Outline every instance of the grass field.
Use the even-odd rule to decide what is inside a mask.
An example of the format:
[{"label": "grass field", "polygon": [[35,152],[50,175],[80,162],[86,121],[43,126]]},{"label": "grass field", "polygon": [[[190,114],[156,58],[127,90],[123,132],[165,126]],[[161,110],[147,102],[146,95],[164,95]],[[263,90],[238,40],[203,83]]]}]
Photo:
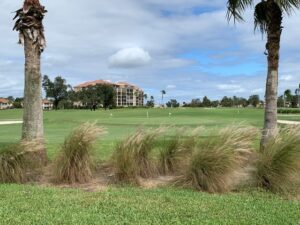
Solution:
[{"label": "grass field", "polygon": [[[129,187],[116,188],[111,186],[108,191],[96,192],[86,192],[70,189],[46,188],[24,185],[0,185],[0,224],[148,224],[279,224],[300,224],[300,201],[283,199],[278,196],[255,190],[219,195],[213,195],[181,189],[165,188],[148,190]],[[149,118],[147,118],[147,109],[121,109],[123,110],[101,111],[93,112],[84,110],[54,111],[45,112],[45,132],[48,152],[50,160],[54,157],[65,136],[75,127],[84,122],[97,122],[97,125],[106,127],[108,132],[97,144],[97,156],[102,159],[106,159],[110,156],[114,143],[141,126],[148,127],[156,127],[162,125],[184,126],[189,127],[204,126],[208,129],[217,129],[233,123],[242,123],[262,128],[263,120],[263,110],[257,109],[149,109]],[[6,125],[0,127],[0,146],[19,141],[21,130],[21,125]],[[22,110],[8,110],[0,112],[0,121],[17,120],[22,119]],[[300,120],[297,115],[287,117],[283,115],[279,118],[286,120]]]},{"label": "grass field", "polygon": [[[97,122],[97,125],[107,128],[108,133],[99,143],[99,156],[106,158],[110,155],[111,150],[115,142],[125,136],[139,127],[157,127],[161,125],[169,125],[190,127],[203,126],[212,129],[217,129],[233,123],[244,123],[254,126],[261,127],[263,123],[262,116],[263,110],[247,109],[240,110],[236,109],[187,109],[125,109],[106,111],[98,111],[94,112],[86,110],[45,111],[44,117],[45,133],[48,151],[50,159],[55,155],[60,144],[73,128],[85,122]],[[21,125],[8,125],[0,127],[0,145],[7,144],[18,141],[21,134]],[[0,121],[15,120],[21,120],[22,116],[22,111],[18,110],[8,110],[4,111],[0,111]],[[149,114],[149,118],[147,118],[147,110]]]}]

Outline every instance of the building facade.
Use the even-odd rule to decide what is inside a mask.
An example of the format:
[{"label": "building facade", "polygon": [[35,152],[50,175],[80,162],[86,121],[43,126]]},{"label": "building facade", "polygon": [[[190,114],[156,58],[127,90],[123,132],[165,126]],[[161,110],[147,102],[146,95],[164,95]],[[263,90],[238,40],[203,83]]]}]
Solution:
[{"label": "building facade", "polygon": [[5,109],[13,108],[12,107],[13,105],[12,104],[9,100],[4,98],[0,98],[0,110]]},{"label": "building facade", "polygon": [[127,83],[128,82],[120,82],[114,83],[102,80],[95,80],[97,81],[86,82],[82,84],[75,86],[74,89],[76,91],[80,91],[84,88],[101,84],[111,85],[115,89],[116,95],[116,106],[119,107],[132,107],[137,106],[135,107],[143,106],[144,104],[144,91],[135,85]]},{"label": "building facade", "polygon": [[42,106],[43,110],[52,110],[53,108],[53,104],[50,100],[46,99],[43,99],[42,102]]}]

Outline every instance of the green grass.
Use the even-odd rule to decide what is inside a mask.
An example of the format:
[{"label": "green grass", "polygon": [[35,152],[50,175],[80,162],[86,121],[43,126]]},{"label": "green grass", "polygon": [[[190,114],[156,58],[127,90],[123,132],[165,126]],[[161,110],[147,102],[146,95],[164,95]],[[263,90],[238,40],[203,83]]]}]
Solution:
[{"label": "green grass", "polygon": [[[41,224],[45,225],[50,224],[262,224],[267,225],[300,224],[300,202],[295,200],[285,200],[276,195],[258,191],[251,191],[218,195],[213,195],[182,189],[166,188],[149,190],[127,187],[110,187],[108,191],[96,192],[87,192],[71,189],[45,188],[22,185],[0,185],[0,223],[5,225],[16,224],[28,225]],[[52,160],[56,155],[65,137],[70,133],[72,129],[84,122],[94,122],[107,128],[108,132],[97,144],[98,158],[105,159],[110,157],[114,144],[140,126],[157,127],[162,124],[188,127],[193,128],[199,126],[203,126],[208,129],[217,130],[230,124],[243,122],[250,125],[261,128],[263,123],[263,110],[255,109],[214,109],[210,110],[202,109],[149,109],[150,118],[146,118],[147,109],[121,109],[123,110],[101,111],[96,112],[75,110],[55,111],[45,112],[45,132],[49,156]],[[0,126],[0,146],[18,142],[21,132],[21,125]],[[22,119],[22,110],[8,110],[0,112],[0,121]],[[170,118],[168,112],[172,113]]]},{"label": "green grass", "polygon": [[[147,109],[125,109],[106,111],[101,110],[94,112],[87,110],[46,111],[44,114],[45,135],[47,144],[48,155],[52,160],[56,153],[60,144],[63,143],[64,138],[76,127],[82,123],[87,122],[93,122],[97,121],[97,124],[105,127],[109,130],[106,136],[98,144],[99,154],[106,159],[110,156],[114,143],[134,131],[140,126],[151,127],[157,127],[162,124],[167,125],[171,125],[191,127],[204,126],[211,129],[218,129],[230,124],[243,122],[257,127],[261,127],[263,123],[263,111],[255,109],[201,109],[197,108],[193,109],[148,109],[150,118],[147,118]],[[0,128],[0,145],[15,143],[19,140],[21,133],[21,125],[2,125]],[[0,121],[13,120],[22,120],[22,110],[4,110],[0,112]],[[173,114],[169,117],[169,113]]]},{"label": "green grass", "polygon": [[134,188],[113,188],[103,192],[97,192],[93,193],[74,190],[60,190],[53,188],[40,188],[28,186],[8,185],[0,185],[0,224],[10,225],[15,224],[29,225],[68,224],[103,224],[107,225],[128,224],[190,224],[250,224],[278,225],[287,224],[300,224],[300,218],[299,213],[300,207],[300,203],[295,201],[290,201],[284,200],[276,196],[261,192],[254,191],[250,193],[246,193],[219,195],[212,195],[185,190],[177,189],[162,189],[146,190]]}]

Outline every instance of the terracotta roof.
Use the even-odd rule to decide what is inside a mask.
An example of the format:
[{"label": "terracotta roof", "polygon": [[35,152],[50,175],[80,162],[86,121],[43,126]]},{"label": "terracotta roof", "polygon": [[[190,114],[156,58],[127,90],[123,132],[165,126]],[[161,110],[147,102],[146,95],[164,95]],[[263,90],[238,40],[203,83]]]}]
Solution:
[{"label": "terracotta roof", "polygon": [[76,86],[74,87],[77,88],[82,88],[92,86],[94,86],[98,84],[113,84],[109,82],[104,80],[94,80],[96,81],[92,81],[83,83]]},{"label": "terracotta roof", "polygon": [[108,81],[102,80],[96,80],[94,81],[86,82],[78,85],[73,88],[83,88],[91,86],[94,86],[98,84],[109,84],[117,86],[128,86],[133,87],[137,89],[141,90],[138,86],[125,82],[121,82],[113,83]]},{"label": "terracotta roof", "polygon": [[9,103],[9,100],[4,98],[0,98],[0,103]]},{"label": "terracotta roof", "polygon": [[142,90],[137,86],[126,82],[117,82],[116,85],[119,86],[129,86],[133,87],[137,89],[138,89]]},{"label": "terracotta roof", "polygon": [[50,100],[44,99],[42,101],[43,104],[50,104],[52,102],[48,101]]}]

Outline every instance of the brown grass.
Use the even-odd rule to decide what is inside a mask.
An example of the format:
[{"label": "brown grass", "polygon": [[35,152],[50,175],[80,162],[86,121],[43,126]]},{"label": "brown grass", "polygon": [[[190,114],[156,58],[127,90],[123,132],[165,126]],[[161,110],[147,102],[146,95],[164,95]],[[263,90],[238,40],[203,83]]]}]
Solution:
[{"label": "brown grass", "polygon": [[112,158],[111,162],[114,172],[116,181],[118,182],[130,184],[140,184],[140,178],[148,178],[152,177],[157,174],[157,170],[153,159],[151,153],[154,148],[156,138],[160,135],[164,128],[159,128],[154,130],[148,130],[140,129],[133,134],[126,138],[122,141],[117,144],[114,152]]},{"label": "brown grass", "polygon": [[197,144],[191,157],[188,165],[185,169],[182,175],[177,178],[175,182],[177,184],[193,188],[197,190],[211,192],[209,193],[222,192],[227,192],[233,189],[251,175],[247,173],[247,167],[249,164],[249,158],[253,153],[253,142],[259,132],[253,128],[245,128],[234,126],[222,129],[217,136],[211,135]]},{"label": "brown grass", "polygon": [[203,128],[199,127],[189,132],[187,128],[182,128],[177,130],[175,135],[170,138],[164,140],[163,145],[159,147],[158,164],[159,172],[163,175],[170,175],[178,173],[179,170],[186,165],[188,160],[193,152],[195,146],[199,140],[201,133],[202,135]]},{"label": "brown grass", "polygon": [[40,140],[30,141],[32,142],[23,141],[17,144],[7,146],[1,149],[0,150],[0,183],[25,183],[26,181],[33,180],[33,176],[36,179],[37,172],[41,165],[35,161],[35,157],[39,152],[39,151],[42,146]]},{"label": "brown grass", "polygon": [[274,138],[270,140],[265,149],[258,153],[259,158],[257,162],[257,178],[259,186],[271,191],[276,192],[283,192],[287,193],[296,191],[299,192],[300,180],[300,126],[288,126],[281,129],[278,133]]},{"label": "brown grass", "polygon": [[52,166],[53,172],[53,180],[58,183],[84,183],[89,181],[92,177],[92,172],[94,165],[92,155],[94,149],[94,145],[96,141],[99,137],[105,133],[104,129],[93,124],[87,123],[75,129],[65,140],[57,157],[54,161]]}]

